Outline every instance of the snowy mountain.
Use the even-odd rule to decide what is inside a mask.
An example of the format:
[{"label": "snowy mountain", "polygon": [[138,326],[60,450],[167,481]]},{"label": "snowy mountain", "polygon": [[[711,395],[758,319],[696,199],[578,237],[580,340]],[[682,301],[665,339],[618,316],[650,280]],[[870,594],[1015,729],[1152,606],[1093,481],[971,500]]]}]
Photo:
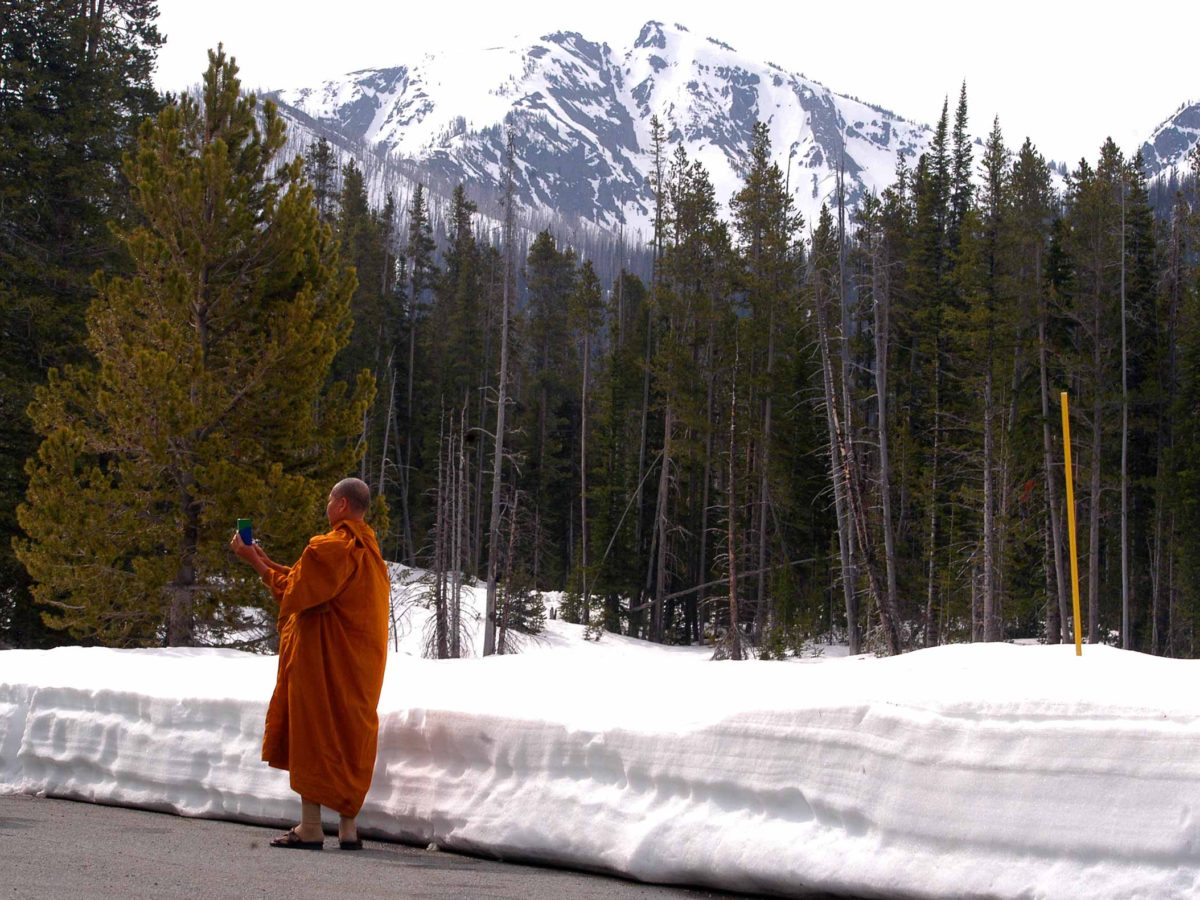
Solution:
[{"label": "snowy mountain", "polygon": [[[559,236],[578,245],[583,235],[619,235],[633,246],[644,246],[652,220],[650,120],[656,115],[665,127],[667,160],[679,143],[710,172],[718,201],[725,204],[740,186],[755,121],[768,122],[776,161],[785,172],[801,213],[812,224],[822,203],[833,202],[839,159],[846,174],[847,202],[853,209],[865,193],[891,185],[901,153],[911,166],[932,140],[931,128],[834,91],[798,73],[747,58],[720,40],[695,35],[683,26],[648,21],[628,49],[615,49],[574,32],[555,32],[534,40],[480,50],[466,47],[430,54],[409,64],[353,72],[341,78],[269,93],[289,120],[295,150],[322,134],[366,169],[374,203],[390,190],[401,204],[419,181],[429,188],[435,206],[444,204],[454,186],[463,182],[479,207],[484,231],[499,227],[506,122],[513,124],[517,197],[525,232],[552,225]],[[1187,154],[1200,138],[1200,103],[1183,106],[1160,126],[1142,147],[1148,177],[1163,181],[1188,170]]]},{"label": "snowy mountain", "polygon": [[699,37],[682,26],[648,22],[629,48],[621,52],[572,32],[552,33],[523,46],[457,50],[428,55],[413,64],[354,72],[340,79],[269,94],[296,123],[382,154],[408,177],[428,182],[439,192],[460,181],[471,185],[476,196],[497,198],[503,182],[504,122],[514,125],[518,201],[523,207],[610,232],[648,232],[652,214],[650,121],[656,114],[665,127],[668,157],[678,142],[710,172],[719,202],[727,202],[740,185],[755,121],[768,122],[777,162],[787,174],[800,209],[810,223],[833,192],[839,159],[845,170],[849,203],[891,182],[901,152],[911,163],[926,147],[932,132],[882,109],[839,94],[799,74],[748,59],[717,39]]},{"label": "snowy mountain", "polygon": [[1151,179],[1161,177],[1168,178],[1172,175],[1182,176],[1189,172],[1191,165],[1189,155],[1200,139],[1200,102],[1183,104],[1176,112],[1157,127],[1149,139],[1141,147],[1147,175]]}]

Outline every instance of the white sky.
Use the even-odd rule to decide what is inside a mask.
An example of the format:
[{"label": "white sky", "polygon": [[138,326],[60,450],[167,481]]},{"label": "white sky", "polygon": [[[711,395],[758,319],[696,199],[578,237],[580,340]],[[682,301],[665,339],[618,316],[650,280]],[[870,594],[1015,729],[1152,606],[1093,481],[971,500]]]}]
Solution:
[{"label": "white sky", "polygon": [[511,43],[513,38],[571,29],[623,52],[649,19],[682,24],[692,32],[721,39],[755,61],[769,61],[917,121],[933,124],[948,94],[952,111],[965,78],[972,131],[985,135],[998,114],[1007,142],[1016,148],[1028,134],[1046,157],[1073,164],[1085,156],[1093,161],[1106,135],[1130,153],[1183,103],[1200,100],[1200,1],[1156,0],[1114,7],[1083,0],[1015,0],[989,5],[970,0],[859,0],[851,3],[682,0],[597,0],[586,4],[526,0],[509,4],[344,0],[316,3],[300,0],[159,0],[160,28],[167,37],[156,80],[161,90],[177,90],[197,81],[206,64],[205,50],[221,41],[237,59],[247,87],[280,88],[302,85],[357,69],[413,62],[424,52],[459,43],[484,47]]}]

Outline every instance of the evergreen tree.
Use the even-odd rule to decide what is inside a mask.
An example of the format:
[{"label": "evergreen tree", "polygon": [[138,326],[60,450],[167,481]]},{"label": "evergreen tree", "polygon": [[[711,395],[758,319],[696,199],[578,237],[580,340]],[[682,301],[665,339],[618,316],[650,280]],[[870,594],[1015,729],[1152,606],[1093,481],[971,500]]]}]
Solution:
[{"label": "evergreen tree", "polygon": [[[1180,350],[1187,345],[1180,324],[1191,311],[1189,302],[1196,290],[1193,249],[1196,245],[1192,211],[1182,192],[1177,192],[1173,206],[1165,255],[1160,306],[1160,348],[1156,381],[1159,386],[1158,421],[1153,540],[1151,555],[1151,620],[1150,651],[1157,655],[1173,655],[1179,651],[1181,630],[1178,626],[1179,591],[1175,585],[1175,573],[1185,568],[1189,575],[1195,569],[1183,561],[1192,554],[1180,555],[1181,544],[1188,542],[1179,529],[1181,519],[1195,503],[1195,473],[1200,470],[1196,465],[1191,445],[1179,442],[1180,432],[1187,430]],[[1199,146],[1195,152],[1196,165],[1200,168],[1200,150]]]},{"label": "evergreen tree", "polygon": [[[1040,434],[1032,435],[1026,429],[1026,469],[1019,462],[1020,506],[1031,507],[1038,486],[1044,491],[1041,503],[1043,516],[1029,517],[1041,534],[1042,553],[1030,550],[1035,561],[1028,591],[1045,595],[1044,634],[1048,643],[1072,640],[1069,633],[1070,602],[1066,568],[1064,515],[1060,500],[1063,494],[1061,463],[1062,453],[1057,397],[1050,386],[1063,384],[1057,361],[1057,318],[1052,318],[1050,287],[1054,281],[1050,256],[1054,209],[1049,166],[1027,138],[1014,161],[1011,182],[1011,219],[1006,248],[1013,262],[1007,276],[1020,319],[1027,324],[1035,347],[1030,365],[1036,367],[1036,389],[1023,390],[1018,418],[1023,422],[1035,418],[1041,422]],[[1037,585],[1036,570],[1040,568],[1043,577]]]},{"label": "evergreen tree", "polygon": [[336,219],[338,201],[335,180],[338,168],[333,148],[323,135],[310,143],[307,157],[304,162],[304,173],[313,189],[315,203],[320,221],[332,225]]},{"label": "evergreen tree", "polygon": [[344,166],[338,214],[334,225],[335,235],[341,244],[340,253],[345,262],[355,268],[356,286],[351,303],[353,326],[351,339],[335,360],[335,376],[342,380],[364,368],[374,371],[377,377],[383,351],[387,288],[391,285],[387,270],[387,250],[381,224],[369,205],[363,173],[353,161]]},{"label": "evergreen tree", "polygon": [[1125,406],[1128,419],[1125,430],[1125,533],[1122,539],[1127,566],[1128,627],[1122,631],[1123,645],[1129,649],[1150,650],[1152,642],[1149,599],[1152,591],[1150,549],[1153,541],[1140,536],[1153,534],[1153,508],[1157,500],[1154,489],[1157,461],[1162,388],[1159,378],[1160,359],[1164,351],[1158,315],[1160,264],[1154,214],[1150,204],[1142,155],[1139,150],[1129,164],[1124,189],[1125,347],[1123,369]]},{"label": "evergreen tree", "polygon": [[717,203],[710,177],[701,163],[690,161],[682,146],[676,149],[668,175],[663,247],[654,301],[662,329],[651,368],[662,435],[652,544],[646,585],[653,584],[650,637],[657,641],[699,636],[698,602],[691,596],[681,605],[665,595],[678,583],[695,584],[708,580],[700,574],[701,558],[708,559],[703,542],[674,546],[678,532],[705,533],[704,502],[716,462],[710,440],[717,398],[713,397],[713,376],[725,363],[716,344],[727,336],[732,256],[728,226],[717,217]]},{"label": "evergreen tree", "polygon": [[407,305],[404,327],[408,349],[404,356],[404,385],[402,412],[403,432],[396,445],[398,469],[401,481],[400,494],[403,559],[410,565],[416,565],[417,546],[414,540],[414,505],[417,494],[412,487],[417,474],[423,470],[421,453],[422,443],[417,429],[422,421],[421,411],[417,409],[418,396],[414,391],[421,380],[418,369],[424,370],[424,355],[418,358],[418,349],[424,350],[428,342],[423,338],[424,324],[429,312],[429,295],[440,276],[434,258],[436,248],[424,188],[419,183],[414,190],[408,214],[408,233],[404,253],[405,267],[408,277]]},{"label": "evergreen tree", "polygon": [[119,174],[121,155],[132,145],[140,119],[157,111],[160,100],[150,81],[162,37],[156,29],[157,8],[145,0],[112,0],[100,5],[64,0],[5,0],[0,6],[0,342],[5,350],[0,356],[0,639],[25,647],[59,639],[47,631],[29,593],[29,578],[14,554],[13,540],[21,534],[15,512],[28,487],[23,464],[37,450],[37,436],[25,412],[49,368],[81,361],[85,311],[93,293],[89,278],[99,266],[111,271],[126,270],[129,261],[108,225],[130,215],[128,196]]},{"label": "evergreen tree", "polygon": [[964,80],[961,89],[952,131],[952,156],[949,217],[947,225],[949,249],[956,253],[967,212],[972,205],[974,188],[973,181],[974,172],[973,154],[968,126],[968,111],[966,85]]},{"label": "evergreen tree", "polygon": [[914,501],[916,546],[924,576],[922,594],[925,599],[924,644],[940,643],[942,585],[944,508],[949,492],[946,487],[946,388],[944,323],[952,296],[951,280],[952,258],[949,240],[950,206],[950,159],[947,145],[948,105],[944,105],[929,152],[919,158],[913,181],[913,239],[904,272],[906,307],[898,317],[900,367],[911,374],[899,388],[898,407],[903,418],[902,451],[908,457],[903,464],[909,482],[900,488]]},{"label": "evergreen tree", "polygon": [[755,377],[754,391],[758,404],[761,439],[756,461],[758,482],[756,576],[754,635],[760,642],[765,628],[779,617],[773,615],[767,593],[772,552],[779,549],[783,535],[771,527],[775,504],[789,493],[779,483],[784,474],[772,463],[771,452],[776,439],[777,410],[784,395],[778,380],[783,335],[799,325],[788,313],[797,304],[787,302],[797,293],[799,264],[798,237],[804,219],[796,212],[781,169],[772,162],[768,127],[761,121],[755,125],[750,162],[742,188],[731,201],[733,224],[738,240],[740,282],[750,312],[747,346],[743,349]]},{"label": "evergreen tree", "polygon": [[435,297],[427,337],[430,350],[430,374],[433,379],[431,399],[435,405],[440,397],[449,405],[458,405],[466,394],[475,392],[479,386],[477,364],[482,354],[484,334],[481,251],[475,236],[474,221],[478,206],[467,198],[464,187],[458,184],[453,193],[447,250],[444,255],[444,270],[434,286]]},{"label": "evergreen tree", "polygon": [[521,330],[522,355],[517,429],[520,434],[513,448],[524,455],[523,482],[526,486],[533,533],[531,575],[540,588],[562,587],[570,567],[569,560],[574,544],[575,511],[578,507],[571,474],[577,470],[574,437],[578,400],[575,361],[569,353],[569,310],[577,282],[575,255],[570,248],[559,249],[549,231],[543,231],[532,241],[526,262],[527,299]]},{"label": "evergreen tree", "polygon": [[984,149],[982,189],[978,204],[967,207],[960,222],[954,277],[956,291],[964,302],[949,308],[947,322],[953,356],[951,367],[967,391],[961,417],[959,452],[964,479],[959,495],[967,501],[961,521],[979,535],[972,567],[977,586],[970,592],[979,599],[971,607],[972,637],[990,641],[1001,639],[1000,554],[1000,497],[1004,480],[1001,459],[1011,376],[1011,356],[1015,342],[1011,321],[1014,305],[1007,299],[1003,269],[1006,262],[1001,245],[1008,220],[1010,163],[997,119]]},{"label": "evergreen tree", "polygon": [[1102,629],[1101,576],[1104,567],[1102,531],[1104,487],[1110,463],[1114,460],[1112,419],[1105,413],[1120,401],[1120,275],[1123,252],[1121,209],[1126,162],[1111,138],[1103,145],[1096,168],[1082,160],[1070,180],[1066,219],[1067,231],[1066,250],[1072,271],[1073,290],[1064,312],[1069,322],[1071,349],[1066,362],[1072,387],[1072,414],[1079,423],[1079,434],[1087,436],[1086,452],[1078,455],[1080,479],[1087,478],[1086,491],[1080,491],[1086,502],[1087,535],[1086,554],[1081,550],[1081,566],[1087,573],[1087,626],[1089,642],[1099,643]]},{"label": "evergreen tree", "polygon": [[603,629],[619,633],[626,613],[622,598],[637,598],[642,587],[643,560],[636,547],[636,513],[639,479],[638,465],[643,374],[642,363],[647,323],[648,290],[638,276],[622,271],[609,295],[605,314],[607,336],[606,349],[598,363],[594,436],[593,469],[590,477],[593,525],[594,593],[604,596]]},{"label": "evergreen tree", "polygon": [[571,328],[581,346],[579,421],[579,474],[580,520],[579,556],[575,564],[578,573],[584,625],[590,625],[592,575],[590,568],[588,489],[589,462],[588,431],[590,411],[589,392],[591,385],[593,348],[599,327],[602,310],[600,284],[591,261],[587,259],[580,268],[570,303]]},{"label": "evergreen tree", "polygon": [[43,443],[29,466],[30,488],[19,518],[29,537],[17,550],[34,580],[37,599],[54,610],[47,621],[80,637],[116,644],[189,644],[197,639],[196,625],[250,602],[263,602],[263,591],[231,564],[226,545],[236,516],[252,514],[258,536],[278,557],[297,553],[319,520],[320,497],[355,460],[353,440],[374,386],[364,373],[352,390],[328,382],[329,365],[348,336],[353,275],[340,263],[330,231],[319,224],[299,158],[272,171],[285,129],[272,103],[259,108],[255,96],[241,96],[235,62],[212,51],[200,101],[184,96],[142,127],[138,147],[124,166],[143,225],[120,231],[136,274],[97,279],[98,297],[89,310],[87,347],[96,362],[55,371],[30,410]]}]

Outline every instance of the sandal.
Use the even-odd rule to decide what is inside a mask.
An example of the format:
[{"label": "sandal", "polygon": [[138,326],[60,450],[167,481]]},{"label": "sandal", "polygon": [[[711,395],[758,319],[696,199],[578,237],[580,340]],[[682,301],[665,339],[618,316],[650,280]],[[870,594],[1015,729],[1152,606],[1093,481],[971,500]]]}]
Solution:
[{"label": "sandal", "polygon": [[363,843],[361,839],[357,839],[353,840],[339,840],[339,849],[345,851],[357,851],[363,849]]},{"label": "sandal", "polygon": [[294,827],[286,833],[270,841],[270,846],[284,849],[323,850],[324,843],[323,839],[318,841],[306,841],[301,838]]}]

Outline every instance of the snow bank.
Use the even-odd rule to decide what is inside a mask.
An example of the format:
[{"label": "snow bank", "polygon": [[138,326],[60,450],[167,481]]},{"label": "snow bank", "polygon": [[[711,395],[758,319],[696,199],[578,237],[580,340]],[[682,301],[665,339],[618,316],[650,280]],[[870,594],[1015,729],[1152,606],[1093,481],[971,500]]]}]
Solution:
[{"label": "snow bank", "polygon": [[[360,825],[374,834],[482,853],[620,872],[642,880],[794,895],[818,891],[874,896],[1186,897],[1200,895],[1200,706],[1190,688],[1200,666],[1091,646],[1077,659],[1073,647],[950,646],[890,659],[854,658],[795,663],[711,663],[697,650],[648,647],[620,637],[585,643],[575,627],[552,621],[546,640],[521,656],[435,662],[393,653],[381,702],[380,754]],[[275,659],[226,651],[124,651],[68,648],[0,653],[0,788],[251,821],[289,821],[298,811],[285,777],[259,761],[263,713],[274,681]]]}]

